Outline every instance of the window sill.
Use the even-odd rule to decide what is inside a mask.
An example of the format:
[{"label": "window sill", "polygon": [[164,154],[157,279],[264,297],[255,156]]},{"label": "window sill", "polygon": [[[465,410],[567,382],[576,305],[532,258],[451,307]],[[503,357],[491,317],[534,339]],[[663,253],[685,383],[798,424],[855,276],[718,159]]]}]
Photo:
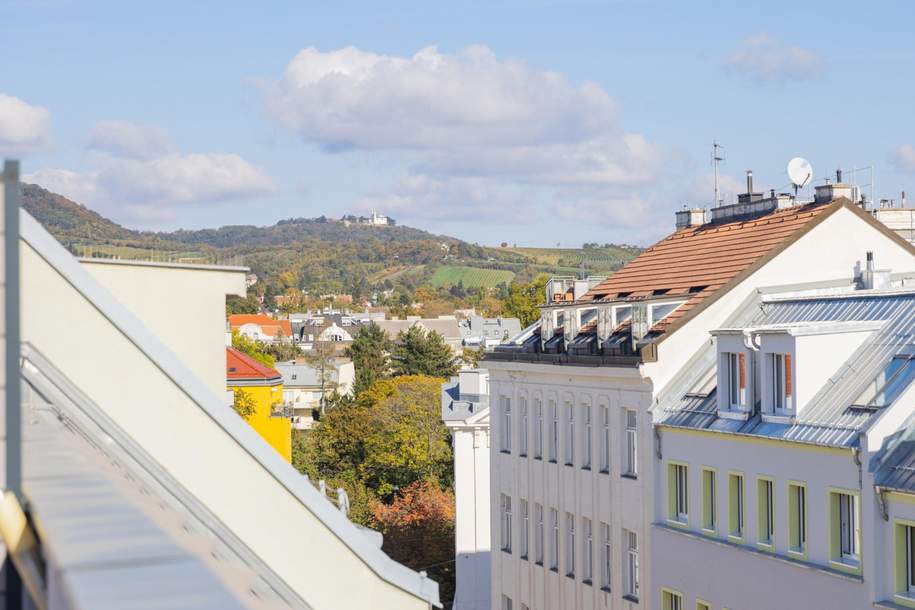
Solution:
[{"label": "window sill", "polygon": [[533,459],[538,461],[542,461],[542,456],[536,455],[533,458]]},{"label": "window sill", "polygon": [[574,464],[566,461],[564,465],[568,467],[574,467]]},{"label": "window sill", "polygon": [[547,461],[551,464],[555,464],[558,462],[554,459],[551,459]]},{"label": "window sill", "polygon": [[895,593],[893,599],[895,603],[905,607],[911,608],[915,608],[915,594],[911,593]]},{"label": "window sill", "polygon": [[796,549],[788,549],[787,554],[792,557],[803,560],[807,560],[807,553],[805,549],[800,549],[794,548]]},{"label": "window sill", "polygon": [[622,596],[624,600],[634,603],[639,603],[639,598],[635,596],[628,594]]},{"label": "window sill", "polygon": [[609,475],[610,473],[609,468],[601,468],[599,471],[600,474],[605,474]]},{"label": "window sill", "polygon": [[611,593],[611,588],[608,586],[601,586],[600,589],[603,592],[607,593]]},{"label": "window sill", "polygon": [[767,423],[786,424],[790,424],[794,422],[795,418],[793,414],[785,415],[767,414],[765,413],[761,415],[762,421]]},{"label": "window sill", "polygon": [[499,550],[508,555],[512,555],[512,552],[510,548],[503,548]]},{"label": "window sill", "polygon": [[829,563],[834,569],[854,574],[861,574],[861,566],[860,561],[844,560],[830,559]]},{"label": "window sill", "polygon": [[519,559],[524,561],[528,561],[528,556],[526,555],[521,555],[520,554]]},{"label": "window sill", "polygon": [[518,457],[525,458],[527,458],[527,454],[525,453],[519,452]]},{"label": "window sill", "polygon": [[741,421],[745,421],[749,419],[750,412],[741,410],[733,409],[735,410],[718,410],[717,413],[718,417],[725,419],[736,420]]},{"label": "window sill", "polygon": [[591,467],[589,466],[583,466],[580,468],[584,471],[591,471]]},{"label": "window sill", "polygon": [[582,583],[589,586],[592,586],[592,581],[589,579],[584,579],[583,578]]},{"label": "window sill", "polygon": [[759,541],[756,543],[758,548],[766,552],[775,553],[775,547],[773,543],[769,542],[763,542]]},{"label": "window sill", "polygon": [[728,536],[728,540],[734,543],[743,544],[745,540],[743,534],[739,534],[729,533]]},{"label": "window sill", "polygon": [[710,528],[704,527],[701,528],[702,533],[708,536],[717,536],[717,529],[714,527]]},{"label": "window sill", "polygon": [[550,567],[549,570],[554,573],[558,574],[558,568],[554,567]]},{"label": "window sill", "polygon": [[542,567],[543,567],[543,562],[541,561],[534,561],[535,565]]},{"label": "window sill", "polygon": [[574,573],[569,573],[565,574],[565,576],[570,579],[574,581],[575,577]]},{"label": "window sill", "polygon": [[500,453],[504,454],[509,455],[511,454],[511,450],[504,449],[500,449]]},{"label": "window sill", "polygon": [[689,526],[688,521],[684,521],[674,518],[667,518],[667,524],[673,527],[682,528],[688,528]]},{"label": "window sill", "polygon": [[631,473],[625,473],[621,474],[621,478],[623,478],[633,480],[637,480],[637,474]]}]

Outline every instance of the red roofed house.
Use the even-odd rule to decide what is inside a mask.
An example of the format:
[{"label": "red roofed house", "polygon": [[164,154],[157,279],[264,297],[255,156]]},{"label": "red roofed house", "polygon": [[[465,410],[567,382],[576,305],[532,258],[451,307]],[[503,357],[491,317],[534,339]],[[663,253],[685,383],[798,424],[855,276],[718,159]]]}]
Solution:
[{"label": "red roofed house", "polygon": [[231,314],[229,318],[229,324],[232,330],[240,333],[254,340],[261,341],[267,343],[292,340],[292,330],[288,319],[282,320],[277,320],[263,314]]},{"label": "red roofed house", "polygon": [[280,373],[235,348],[226,347],[226,369],[227,387],[233,394],[234,405],[243,404],[254,411],[248,413],[245,419],[261,436],[269,444],[287,460],[291,462],[291,419],[287,414],[283,404],[283,387]]}]

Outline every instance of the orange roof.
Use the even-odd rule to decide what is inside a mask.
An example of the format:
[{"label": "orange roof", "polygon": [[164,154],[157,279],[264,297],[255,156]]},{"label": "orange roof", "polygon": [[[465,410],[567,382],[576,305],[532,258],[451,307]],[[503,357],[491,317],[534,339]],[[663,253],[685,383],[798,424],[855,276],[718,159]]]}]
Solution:
[{"label": "orange roof", "polygon": [[230,383],[233,381],[251,381],[268,383],[272,384],[277,381],[282,379],[280,373],[272,368],[263,364],[244,353],[232,347],[226,347],[227,371],[227,379]]},{"label": "orange roof", "polygon": [[843,205],[843,199],[824,205],[807,205],[774,212],[761,217],[718,224],[707,224],[678,230],[646,250],[613,275],[591,289],[582,297],[581,301],[602,300],[609,301],[658,297],[686,297],[686,302],[652,329],[662,332],[707,298],[769,255],[773,255],[797,239],[801,233],[813,226],[818,218],[824,218]]},{"label": "orange roof", "polygon": [[267,336],[274,337],[278,332],[285,337],[291,337],[292,333],[291,326],[288,319],[280,320],[273,319],[266,315],[260,314],[233,314],[229,316],[229,324],[232,329],[236,329],[246,324],[254,324],[259,325]]}]

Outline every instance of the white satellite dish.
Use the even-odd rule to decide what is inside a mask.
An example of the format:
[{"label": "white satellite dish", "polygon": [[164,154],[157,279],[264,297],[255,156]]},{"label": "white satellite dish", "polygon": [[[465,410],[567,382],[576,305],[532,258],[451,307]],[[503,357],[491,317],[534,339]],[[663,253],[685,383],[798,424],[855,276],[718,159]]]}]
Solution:
[{"label": "white satellite dish", "polygon": [[804,188],[808,184],[812,177],[813,171],[811,164],[805,159],[800,157],[795,157],[790,160],[787,166],[787,174],[791,182],[795,186],[795,190]]}]

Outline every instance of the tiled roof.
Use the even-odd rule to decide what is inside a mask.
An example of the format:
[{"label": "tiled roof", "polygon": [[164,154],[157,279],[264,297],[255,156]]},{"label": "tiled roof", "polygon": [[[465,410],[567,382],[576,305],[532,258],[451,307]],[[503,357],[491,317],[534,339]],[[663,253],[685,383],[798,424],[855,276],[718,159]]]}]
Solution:
[{"label": "tiled roof", "polygon": [[236,329],[246,324],[255,324],[261,326],[265,334],[271,336],[275,336],[278,329],[284,337],[292,337],[292,332],[290,323],[288,319],[282,320],[277,320],[262,314],[233,314],[229,316],[229,323],[231,328]]},{"label": "tiled roof", "polygon": [[230,382],[235,380],[274,382],[281,380],[281,376],[279,372],[261,363],[233,347],[226,347],[227,367],[227,378]]},{"label": "tiled roof", "polygon": [[581,301],[596,300],[642,299],[655,296],[674,297],[686,297],[686,302],[657,325],[654,330],[662,331],[723,286],[762,258],[794,240],[795,236],[818,218],[842,205],[842,199],[826,205],[808,205],[775,212],[758,218],[686,228],[677,231],[646,250],[613,275],[590,290],[582,297]]}]

